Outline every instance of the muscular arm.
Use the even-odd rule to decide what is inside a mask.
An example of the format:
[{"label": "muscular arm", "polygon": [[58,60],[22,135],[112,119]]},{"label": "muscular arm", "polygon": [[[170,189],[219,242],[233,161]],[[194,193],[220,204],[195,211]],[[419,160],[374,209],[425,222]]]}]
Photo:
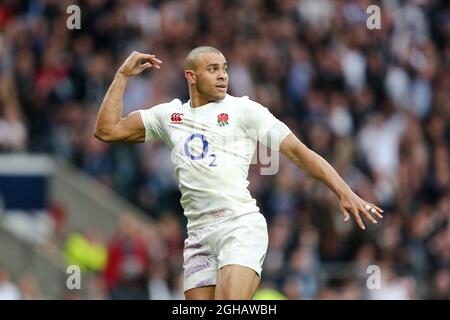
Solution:
[{"label": "muscular arm", "polygon": [[280,147],[280,152],[289,158],[295,165],[304,170],[310,175],[324,183],[339,197],[344,191],[349,189],[349,187],[337,173],[331,165],[319,155],[303,144],[292,132],[283,141]]},{"label": "muscular arm", "polygon": [[122,117],[123,109],[123,97],[127,81],[127,78],[123,75],[117,73],[106,94],[102,103],[98,114],[94,133],[95,137],[105,142],[113,142],[117,141],[126,142],[144,142],[145,138],[145,129],[140,115],[137,111],[130,113],[127,117]]},{"label": "muscular arm", "polygon": [[[116,74],[102,102],[97,118],[95,127],[94,136],[100,140],[106,142],[124,142],[137,143],[145,141],[145,127],[138,111],[133,112],[123,118],[123,99],[128,77],[138,74],[154,65],[158,68],[161,61],[155,58],[155,56],[136,52],[133,52],[119,69]],[[148,61],[144,64],[141,64],[141,60]]]},{"label": "muscular arm", "polygon": [[353,214],[356,221],[361,228],[366,229],[359,214],[363,213],[367,219],[373,223],[377,223],[374,217],[382,218],[381,214],[382,210],[372,204],[368,203],[355,194],[329,163],[316,153],[304,145],[294,134],[290,133],[282,142],[280,148],[280,152],[286,156],[296,165],[307,172],[311,176],[322,182],[330,188],[337,196],[339,200],[341,209],[344,215],[346,221],[348,221],[350,216],[349,212]]}]

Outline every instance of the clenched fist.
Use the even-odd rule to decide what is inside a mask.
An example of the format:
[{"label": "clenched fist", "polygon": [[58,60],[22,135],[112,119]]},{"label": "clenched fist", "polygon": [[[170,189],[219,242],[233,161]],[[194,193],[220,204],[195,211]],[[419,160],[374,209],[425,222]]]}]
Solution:
[{"label": "clenched fist", "polygon": [[[143,71],[153,66],[159,69],[162,62],[161,60],[157,59],[155,55],[146,54],[137,52],[138,51],[133,51],[131,55],[127,57],[127,58],[121,66],[117,72],[127,77],[140,74]],[[145,64],[141,62],[146,61]]]}]

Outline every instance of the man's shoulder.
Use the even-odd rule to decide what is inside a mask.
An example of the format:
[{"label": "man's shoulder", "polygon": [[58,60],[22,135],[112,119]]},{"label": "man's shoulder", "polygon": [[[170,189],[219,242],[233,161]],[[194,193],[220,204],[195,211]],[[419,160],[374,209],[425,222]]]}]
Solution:
[{"label": "man's shoulder", "polygon": [[235,101],[240,101],[244,102],[251,101],[249,97],[247,96],[240,96],[240,97],[227,94],[226,96],[226,100],[224,101],[237,102]]},{"label": "man's shoulder", "polygon": [[176,98],[168,102],[164,102],[156,105],[147,109],[143,110],[144,111],[150,112],[154,114],[155,115],[163,113],[174,112],[179,111],[183,104],[180,99]]},{"label": "man's shoulder", "polygon": [[180,99],[176,98],[175,98],[171,100],[172,101],[161,103],[159,104],[154,106],[153,108],[163,109],[178,108],[182,107],[183,104]]},{"label": "man's shoulder", "polygon": [[227,102],[237,106],[246,107],[251,107],[255,105],[260,105],[259,103],[251,99],[247,96],[243,96],[237,97],[238,96],[227,95],[227,99],[226,100]]}]

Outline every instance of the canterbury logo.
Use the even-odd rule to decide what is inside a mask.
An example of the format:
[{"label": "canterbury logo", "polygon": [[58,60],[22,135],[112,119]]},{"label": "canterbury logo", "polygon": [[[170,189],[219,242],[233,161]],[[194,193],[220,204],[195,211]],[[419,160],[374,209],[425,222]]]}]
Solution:
[{"label": "canterbury logo", "polygon": [[171,121],[176,123],[180,123],[182,120],[183,113],[172,113],[171,117]]}]

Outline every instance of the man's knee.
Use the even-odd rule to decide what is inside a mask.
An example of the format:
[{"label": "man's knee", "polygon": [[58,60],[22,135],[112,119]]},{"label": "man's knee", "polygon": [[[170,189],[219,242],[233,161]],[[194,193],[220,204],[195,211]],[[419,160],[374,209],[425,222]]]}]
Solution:
[{"label": "man's knee", "polygon": [[207,287],[193,288],[188,290],[184,293],[186,300],[213,300],[215,296],[215,287],[217,286],[205,286]]},{"label": "man's knee", "polygon": [[253,269],[238,265],[227,265],[219,270],[216,289],[215,299],[222,300],[247,300],[252,299],[259,283],[259,276]]}]

